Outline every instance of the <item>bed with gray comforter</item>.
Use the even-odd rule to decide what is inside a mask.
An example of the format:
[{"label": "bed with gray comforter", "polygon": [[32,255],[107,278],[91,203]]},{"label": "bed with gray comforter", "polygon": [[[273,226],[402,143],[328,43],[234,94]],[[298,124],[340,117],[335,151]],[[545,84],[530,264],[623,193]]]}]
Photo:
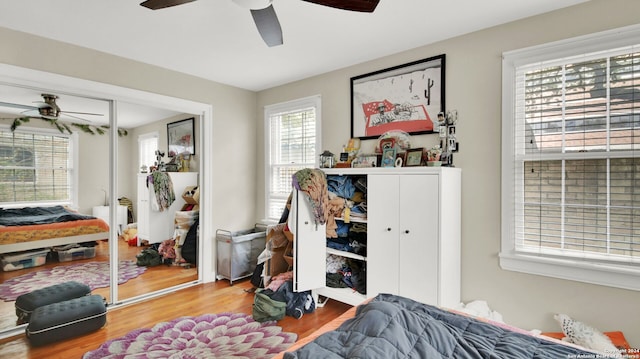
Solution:
[{"label": "bed with gray comforter", "polygon": [[369,359],[416,358],[524,358],[528,359],[547,358],[551,359],[585,357],[594,357],[593,353],[582,351],[570,346],[536,337],[485,321],[447,311],[402,297],[386,294],[380,294],[368,303],[358,307],[355,317],[344,322],[338,329],[323,334],[310,343],[291,353],[285,353],[284,359],[303,358],[365,358]]}]

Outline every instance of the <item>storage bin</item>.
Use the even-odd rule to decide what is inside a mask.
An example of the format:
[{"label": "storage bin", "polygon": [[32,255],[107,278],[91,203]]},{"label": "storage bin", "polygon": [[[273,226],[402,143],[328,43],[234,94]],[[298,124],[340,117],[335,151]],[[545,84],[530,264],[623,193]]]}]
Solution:
[{"label": "storage bin", "polygon": [[266,228],[257,227],[242,231],[232,232],[220,229],[216,231],[217,249],[217,279],[228,279],[231,285],[238,279],[245,278],[252,275],[257,263],[258,256],[265,249],[266,233]]},{"label": "storage bin", "polygon": [[200,194],[198,186],[187,186],[183,192],[182,197],[186,203],[191,204],[199,204],[199,198]]},{"label": "storage bin", "polygon": [[2,267],[2,271],[12,271],[16,270],[44,265],[46,263],[46,259],[47,255],[50,251],[49,249],[41,249],[32,251],[20,252],[9,254],[3,255],[1,259]]},{"label": "storage bin", "polygon": [[96,255],[96,247],[76,247],[68,249],[57,251],[58,257],[59,262],[64,262],[83,259],[94,258]]}]

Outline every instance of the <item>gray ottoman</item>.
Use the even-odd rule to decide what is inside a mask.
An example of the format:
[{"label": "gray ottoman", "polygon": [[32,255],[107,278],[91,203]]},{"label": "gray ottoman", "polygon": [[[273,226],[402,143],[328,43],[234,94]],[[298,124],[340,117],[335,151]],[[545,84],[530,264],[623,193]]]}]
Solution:
[{"label": "gray ottoman", "polygon": [[50,304],[36,308],[33,312],[26,330],[27,337],[32,345],[38,346],[66,339],[84,334],[100,329],[106,322],[106,310],[105,299],[99,295],[89,295],[61,302]]},{"label": "gray ottoman", "polygon": [[19,296],[16,300],[15,304],[16,314],[18,318],[18,324],[29,322],[31,314],[36,308],[46,305],[80,297],[90,294],[91,290],[88,285],[74,281],[69,281],[33,291]]}]

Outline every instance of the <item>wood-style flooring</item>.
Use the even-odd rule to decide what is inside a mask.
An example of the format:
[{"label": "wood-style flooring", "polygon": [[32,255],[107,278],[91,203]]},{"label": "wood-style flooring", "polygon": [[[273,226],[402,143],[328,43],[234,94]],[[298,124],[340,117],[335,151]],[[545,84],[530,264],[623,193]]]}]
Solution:
[{"label": "wood-style flooring", "polygon": [[[180,290],[147,301],[108,310],[107,324],[98,331],[43,347],[31,347],[24,335],[6,339],[0,341],[0,358],[59,359],[81,358],[85,352],[96,349],[105,341],[122,336],[134,329],[151,327],[159,322],[172,320],[180,316],[196,316],[208,313],[230,312],[251,314],[254,295],[245,291],[252,287],[248,279],[237,281],[231,287],[228,281],[224,280],[203,284]],[[306,314],[299,320],[288,316],[278,322],[284,331],[296,333],[300,339],[308,335],[318,328],[346,311],[351,306],[335,301],[328,301],[324,307],[316,309],[313,313]],[[148,271],[143,275],[124,284],[134,287],[137,282],[146,282],[141,286],[154,287],[161,280],[152,278],[153,271]],[[134,289],[125,289],[122,284],[119,288],[120,293],[136,293]],[[175,279],[180,283],[186,282],[184,277],[179,275]],[[163,267],[179,271],[185,268]],[[172,276],[164,276],[166,281]],[[10,302],[12,311],[14,302]],[[180,273],[188,274],[188,270]]]},{"label": "wood-style flooring", "polygon": [[[131,298],[180,284],[198,280],[197,267],[188,268],[162,265],[148,268],[142,275],[118,286],[118,299]],[[25,274],[53,268],[57,266],[73,265],[93,261],[109,261],[109,244],[105,241],[99,241],[96,247],[96,254],[95,258],[77,260],[66,262],[48,261],[45,265],[36,267],[6,272],[0,271],[0,282]],[[15,301],[4,302],[0,299],[0,328],[8,328],[15,325],[17,318],[15,314]],[[136,256],[144,248],[128,246],[124,240],[118,240],[119,260],[136,260]],[[98,294],[110,299],[109,288],[98,288],[91,293]]]}]

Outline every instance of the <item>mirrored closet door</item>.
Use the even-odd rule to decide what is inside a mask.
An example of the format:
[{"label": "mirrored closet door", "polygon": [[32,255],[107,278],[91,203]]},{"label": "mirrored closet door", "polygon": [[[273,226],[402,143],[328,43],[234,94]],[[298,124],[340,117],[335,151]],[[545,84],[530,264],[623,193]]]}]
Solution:
[{"label": "mirrored closet door", "polygon": [[[16,314],[15,301],[20,294],[65,281],[74,280],[85,283],[92,288],[92,293],[102,295],[111,303],[124,303],[174,288],[196,284],[201,281],[196,260],[184,260],[181,251],[199,211],[198,194],[200,180],[200,116],[171,109],[142,105],[134,101],[113,100],[76,91],[62,91],[51,86],[28,86],[0,81],[0,205],[3,211],[40,207],[44,213],[53,210],[70,211],[57,216],[93,221],[82,229],[74,229],[68,224],[59,224],[37,241],[28,241],[32,236],[13,228],[13,233],[0,235],[0,252],[3,267],[0,276],[0,338],[20,333],[24,324]],[[158,182],[162,177],[173,179],[174,204],[171,211],[160,211],[155,193],[167,190],[153,186],[154,176]],[[139,260],[146,249],[162,251],[161,265],[150,266]],[[157,223],[150,221],[164,213],[162,223],[168,227],[164,232],[138,235],[141,219],[143,231]],[[152,150],[153,164],[141,165],[149,155],[149,148],[142,146],[141,141],[150,136],[156,139],[157,152]],[[169,156],[171,143],[188,146]],[[150,172],[153,165],[158,173]]]}]

